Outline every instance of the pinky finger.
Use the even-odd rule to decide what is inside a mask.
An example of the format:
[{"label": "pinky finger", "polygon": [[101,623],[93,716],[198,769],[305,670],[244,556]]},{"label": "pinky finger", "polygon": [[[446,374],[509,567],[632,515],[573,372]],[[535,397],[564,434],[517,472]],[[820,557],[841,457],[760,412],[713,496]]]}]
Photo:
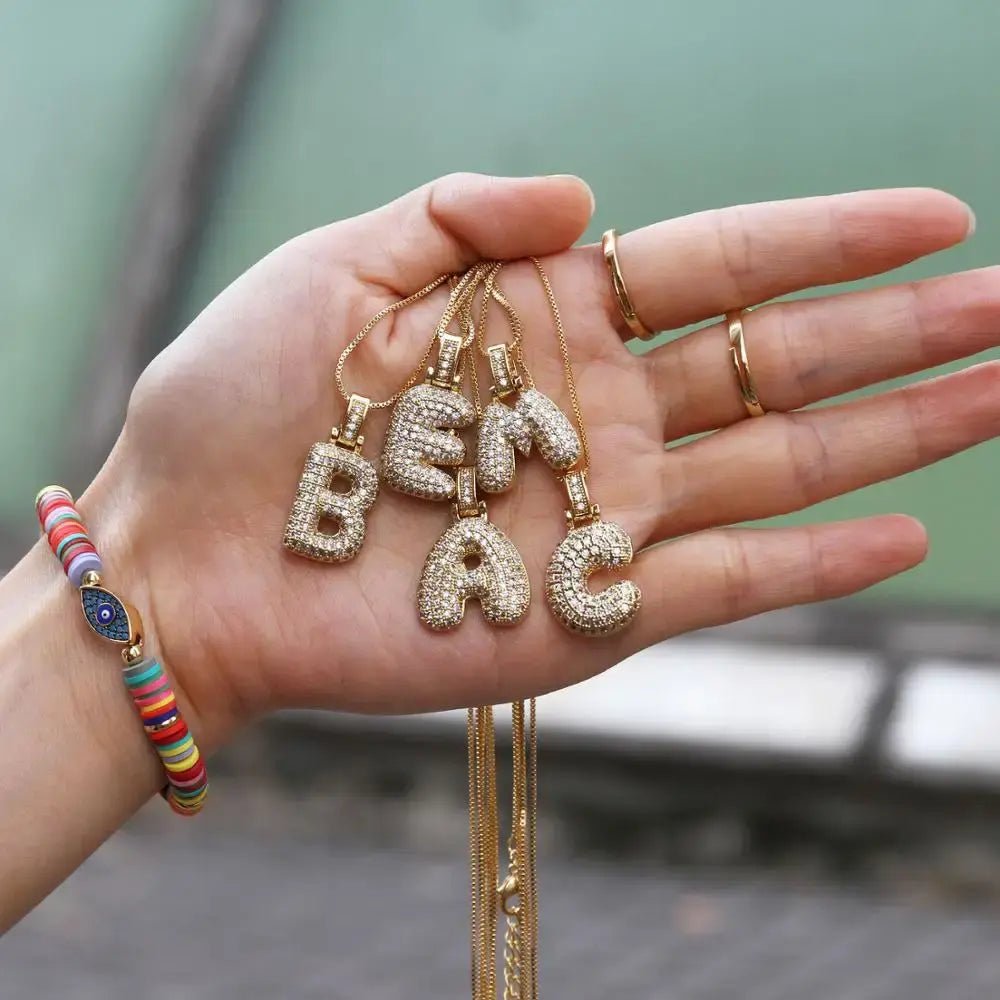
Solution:
[{"label": "pinky finger", "polygon": [[644,605],[631,635],[638,649],[679,633],[726,623],[784,607],[835,598],[855,593],[921,563],[927,553],[926,529],[915,519],[902,515],[886,515],[851,521],[772,529],[744,528],[710,530],[651,548],[638,557],[632,577],[643,591]]}]

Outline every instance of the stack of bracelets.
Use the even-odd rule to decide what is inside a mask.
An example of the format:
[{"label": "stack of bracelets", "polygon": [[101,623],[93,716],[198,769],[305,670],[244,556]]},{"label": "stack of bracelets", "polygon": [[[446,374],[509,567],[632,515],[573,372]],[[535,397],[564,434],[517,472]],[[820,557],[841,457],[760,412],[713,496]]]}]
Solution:
[{"label": "stack of bracelets", "polygon": [[181,714],[170,681],[157,660],[144,654],[141,618],[137,611],[104,587],[102,561],[88,534],[71,495],[62,486],[49,486],[40,491],[36,499],[36,510],[40,525],[71,583],[80,590],[83,613],[90,628],[98,635],[121,646],[124,663],[123,680],[138,711],[145,731],[165,768],[167,783],[161,793],[176,813],[192,816],[201,810],[208,794],[208,777],[205,764]]}]

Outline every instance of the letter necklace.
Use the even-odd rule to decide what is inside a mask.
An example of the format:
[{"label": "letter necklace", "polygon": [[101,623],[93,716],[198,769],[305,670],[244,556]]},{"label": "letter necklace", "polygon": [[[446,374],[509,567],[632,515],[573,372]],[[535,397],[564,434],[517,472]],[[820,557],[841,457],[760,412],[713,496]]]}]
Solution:
[{"label": "letter necklace", "polygon": [[[476,466],[469,464],[457,468],[453,523],[444,531],[427,555],[418,586],[418,611],[421,622],[435,631],[457,627],[464,618],[466,601],[470,598],[478,599],[484,618],[492,625],[511,625],[521,620],[527,611],[530,601],[530,584],[521,555],[506,534],[489,521],[486,505],[477,495]],[[465,335],[463,344],[472,345],[476,329],[472,319],[473,288],[463,300],[457,317]],[[485,327],[490,302],[495,290],[493,282],[502,265],[497,263],[486,273],[479,324],[481,330]],[[482,410],[475,356],[472,351],[468,363],[475,417],[482,419]],[[469,568],[468,560],[476,560],[476,566]]]},{"label": "letter necklace", "polygon": [[[473,1000],[495,1000],[497,985],[497,930],[501,911],[507,921],[503,937],[504,1000],[537,1000],[537,732],[535,699],[529,701],[527,726],[524,700],[511,704],[512,792],[510,830],[507,842],[506,876],[500,880],[500,833],[498,817],[494,707],[482,706],[468,710],[468,740],[471,978]],[[478,326],[479,335],[485,335],[489,305],[494,300],[504,308],[515,337],[521,332],[519,317],[494,283],[503,265],[496,265],[486,277]],[[474,356],[470,364],[470,377],[475,406],[482,415],[478,378]],[[528,592],[525,574],[523,595],[527,608]],[[511,547],[522,572],[524,567],[515,548]],[[474,484],[474,468],[466,467]],[[484,521],[486,505],[480,502]]]},{"label": "letter necklace", "polygon": [[[513,483],[515,472],[515,449],[529,456],[533,441],[537,443],[541,456],[554,470],[570,469],[581,457],[581,442],[569,419],[549,397],[537,390],[521,349],[522,328],[519,317],[498,287],[491,287],[492,296],[507,311],[512,333],[511,342],[485,346],[485,323],[480,323],[476,338],[477,350],[487,359],[492,376],[491,401],[480,418],[477,451],[477,471],[480,485],[486,492],[497,493],[508,490]],[[515,394],[518,398],[512,407],[501,401]],[[488,281],[496,278],[497,271],[493,271]]]},{"label": "letter necklace", "polygon": [[538,1000],[537,964],[538,891],[537,872],[537,732],[535,699],[530,699],[527,723],[524,702],[512,703],[512,795],[511,826],[507,846],[507,875],[500,881],[496,762],[493,709],[489,705],[469,710],[467,719],[469,799],[471,1000],[496,1000],[497,978],[497,931],[500,912],[506,917],[503,958],[504,1000]]},{"label": "letter necklace", "polygon": [[461,392],[463,351],[468,345],[462,337],[448,332],[448,327],[458,318],[467,299],[471,300],[492,265],[483,262],[471,268],[454,286],[438,326],[436,337],[438,352],[434,365],[428,368],[423,383],[406,388],[400,395],[392,412],[381,458],[381,472],[384,482],[396,491],[419,498],[436,501],[449,501],[456,496],[456,476],[437,466],[458,467],[465,459],[465,445],[455,432],[472,424],[477,416],[472,404]]},{"label": "letter necklace", "polygon": [[631,580],[619,580],[597,593],[590,590],[587,581],[591,574],[602,569],[614,570],[629,565],[633,556],[631,538],[619,524],[601,519],[599,506],[591,502],[586,480],[590,453],[565,333],[554,292],[540,261],[532,257],[550,306],[569,393],[582,447],[582,457],[578,467],[561,476],[570,503],[566,513],[568,532],[553,554],[546,571],[545,584],[546,599],[553,614],[560,623],[570,631],[587,636],[604,636],[622,630],[631,623],[641,606],[641,591]]},{"label": "letter necklace", "polygon": [[[362,395],[348,392],[343,381],[344,367],[351,354],[382,319],[420,300],[449,279],[444,274],[408,297],[390,304],[372,316],[341,353],[335,368],[335,385],[347,404],[343,425],[333,428],[329,440],[314,444],[308,454],[287,521],[283,539],[284,547],[297,554],[320,562],[344,562],[356,556],[364,541],[367,515],[377,499],[379,484],[376,467],[360,454],[365,439],[361,432],[368,410],[389,407],[420,378],[437,338],[432,338],[422,358],[400,390],[386,400],[374,402]],[[350,485],[346,492],[335,492],[331,487],[335,478],[344,480]],[[332,533],[320,529],[322,519],[330,519],[337,527]]]}]

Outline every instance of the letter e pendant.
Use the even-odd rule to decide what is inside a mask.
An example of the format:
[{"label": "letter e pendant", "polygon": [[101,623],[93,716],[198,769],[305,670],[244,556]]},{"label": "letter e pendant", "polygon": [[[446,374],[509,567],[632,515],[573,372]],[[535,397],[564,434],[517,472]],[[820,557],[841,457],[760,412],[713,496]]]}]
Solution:
[{"label": "letter e pendant", "polygon": [[460,378],[458,365],[462,347],[462,338],[441,331],[439,335],[439,352],[436,366],[429,369],[426,381],[406,391],[394,407],[381,459],[381,471],[384,481],[396,491],[428,500],[448,500],[455,496],[455,475],[435,466],[460,466],[465,457],[465,446],[461,439],[449,431],[470,426],[476,419],[474,405],[457,390]]}]

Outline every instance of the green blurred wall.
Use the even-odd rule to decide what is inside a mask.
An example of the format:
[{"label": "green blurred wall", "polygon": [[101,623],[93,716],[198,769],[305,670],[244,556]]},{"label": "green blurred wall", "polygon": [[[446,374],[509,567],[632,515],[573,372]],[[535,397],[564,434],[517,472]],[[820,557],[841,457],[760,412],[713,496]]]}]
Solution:
[{"label": "green blurred wall", "polygon": [[82,4],[71,0],[0,0],[0,291],[0,369],[3,423],[0,432],[0,523],[27,539],[32,537],[31,502],[39,486],[64,479],[70,426],[77,398],[87,390],[80,377],[93,362],[91,348],[122,249],[140,179],[140,171],[168,93],[203,7],[199,0],[98,0]]},{"label": "green blurred wall", "polygon": [[[347,3],[287,0],[235,132],[235,142],[183,314],[188,320],[227,282],[271,247],[303,229],[371,207],[437,174],[461,168],[506,173],[577,172],[591,182],[599,204],[590,237],[612,224],[624,230],[667,216],[727,203],[881,186],[922,184],[946,187],[970,202],[978,213],[979,233],[969,244],[901,272],[907,278],[991,263],[1000,257],[1000,198],[995,179],[1000,143],[996,121],[1000,87],[1000,5],[992,0],[841,0],[836,4],[726,0],[705,3],[524,0]],[[76,357],[89,333],[130,190],[128,182],[191,15],[191,3],[103,1],[86,5],[59,51],[0,18],[0,80],[9,96],[12,71],[7,57],[45,67],[17,109],[3,109],[26,142],[44,145],[59,162],[39,176],[38,156],[16,148],[0,164],[0,201],[6,218],[20,203],[17,176],[30,174],[35,205],[16,209],[19,237],[5,230],[0,245],[0,304],[22,348],[12,355],[18,382],[4,399],[8,414],[32,423],[53,376],[42,345],[58,340]],[[892,509],[921,516],[932,532],[932,555],[925,567],[879,588],[883,596],[998,604],[1000,593],[995,565],[1000,539],[993,525],[1000,445],[989,445],[942,465],[825,505],[808,517],[848,517]],[[0,510],[23,506],[38,482],[57,473],[9,438],[2,443],[9,473],[0,488]],[[35,250],[45,281],[7,274],[24,234],[43,229]],[[53,10],[80,11],[67,3],[34,7],[22,0],[20,21],[53,22]],[[66,405],[60,400],[41,428],[47,455]],[[45,128],[38,120],[38,100],[62,119]],[[80,172],[73,163],[100,153],[100,167]],[[98,151],[85,141],[97,128],[106,139]],[[109,13],[98,28],[93,11]]]}]

